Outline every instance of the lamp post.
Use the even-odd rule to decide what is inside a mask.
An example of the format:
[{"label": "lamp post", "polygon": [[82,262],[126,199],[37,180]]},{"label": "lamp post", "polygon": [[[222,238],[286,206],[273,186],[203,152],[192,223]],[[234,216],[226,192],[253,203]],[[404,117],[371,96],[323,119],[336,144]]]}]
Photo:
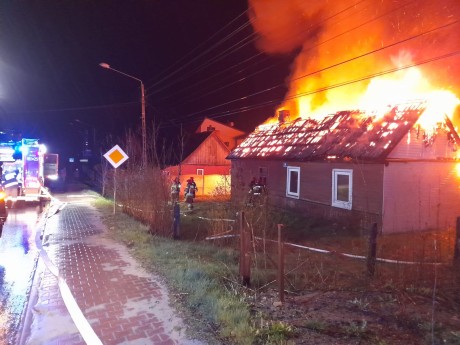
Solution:
[{"label": "lamp post", "polygon": [[141,113],[142,135],[142,167],[146,167],[147,163],[146,142],[146,129],[145,106],[145,102],[144,85],[142,81],[142,80],[123,72],[113,68],[108,64],[106,63],[100,63],[99,66],[113,71],[140,82],[141,88]]}]

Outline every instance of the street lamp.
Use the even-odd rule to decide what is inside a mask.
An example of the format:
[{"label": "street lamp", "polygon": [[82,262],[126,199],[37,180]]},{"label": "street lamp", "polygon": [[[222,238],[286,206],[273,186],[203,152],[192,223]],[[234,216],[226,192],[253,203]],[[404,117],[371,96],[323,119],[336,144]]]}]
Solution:
[{"label": "street lamp", "polygon": [[104,68],[109,69],[130,78],[140,82],[141,86],[141,107],[142,135],[142,167],[146,167],[147,163],[146,142],[146,130],[145,107],[145,101],[144,86],[143,82],[139,79],[135,77],[123,72],[113,68],[108,64],[106,63],[101,63],[98,65]]}]

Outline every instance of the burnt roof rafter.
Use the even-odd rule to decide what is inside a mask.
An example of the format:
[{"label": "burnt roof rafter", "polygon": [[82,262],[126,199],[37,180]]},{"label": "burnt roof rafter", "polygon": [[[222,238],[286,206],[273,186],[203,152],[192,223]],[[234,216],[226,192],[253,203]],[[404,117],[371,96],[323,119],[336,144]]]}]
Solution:
[{"label": "burnt roof rafter", "polygon": [[[388,155],[416,123],[426,108],[426,103],[422,101],[417,101],[412,103],[400,104],[389,108],[384,114],[368,113],[359,110],[347,111],[341,111],[318,120],[314,119],[297,119],[293,122],[268,124],[260,126],[227,157],[230,159],[272,159],[310,161],[323,160],[330,156],[345,160],[356,159],[362,161],[378,161],[383,162]],[[449,131],[454,133],[454,139],[458,144],[460,140],[449,120],[447,124]]]}]

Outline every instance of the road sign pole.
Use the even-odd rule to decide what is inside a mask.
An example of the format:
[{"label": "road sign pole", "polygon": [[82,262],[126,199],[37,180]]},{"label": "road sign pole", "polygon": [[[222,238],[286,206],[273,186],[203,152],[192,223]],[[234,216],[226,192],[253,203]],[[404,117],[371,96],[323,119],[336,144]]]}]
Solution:
[{"label": "road sign pole", "polygon": [[117,186],[116,179],[116,174],[118,166],[119,166],[129,158],[127,154],[117,145],[116,145],[106,153],[105,152],[104,156],[114,168],[113,193],[113,204],[114,202],[113,209],[113,214],[117,213],[116,212],[116,190]]},{"label": "road sign pole", "polygon": [[117,213],[116,212],[116,188],[117,190],[116,175],[117,170],[115,167],[114,172],[114,195],[113,200],[114,198],[113,205],[113,214]]}]

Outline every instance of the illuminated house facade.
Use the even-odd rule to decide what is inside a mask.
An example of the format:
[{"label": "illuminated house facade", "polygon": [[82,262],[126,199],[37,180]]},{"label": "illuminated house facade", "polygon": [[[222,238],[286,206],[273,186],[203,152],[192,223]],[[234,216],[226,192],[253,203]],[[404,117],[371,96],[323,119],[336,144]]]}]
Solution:
[{"label": "illuminated house facade", "polygon": [[271,205],[300,212],[305,215],[324,217],[351,228],[368,229],[375,221],[383,233],[418,231],[455,227],[456,220],[460,215],[460,180],[458,173],[457,149],[460,143],[460,139],[450,120],[446,117],[428,131],[420,123],[427,106],[421,102],[394,106],[378,116],[360,111],[342,111],[318,120],[308,119],[261,125],[242,142],[228,157],[232,163],[232,198],[236,201],[243,201],[247,195],[251,177],[261,177],[266,180],[268,201]]},{"label": "illuminated house facade", "polygon": [[172,179],[179,176],[183,189],[188,178],[193,177],[198,187],[197,196],[207,195],[211,195],[216,192],[216,188],[220,188],[221,192],[225,191],[230,194],[230,162],[226,158],[232,149],[242,142],[245,133],[233,127],[233,124],[229,125],[224,124],[211,119],[205,118],[195,132],[191,135],[184,139],[183,152],[177,154],[176,162],[167,167],[163,170]]}]

